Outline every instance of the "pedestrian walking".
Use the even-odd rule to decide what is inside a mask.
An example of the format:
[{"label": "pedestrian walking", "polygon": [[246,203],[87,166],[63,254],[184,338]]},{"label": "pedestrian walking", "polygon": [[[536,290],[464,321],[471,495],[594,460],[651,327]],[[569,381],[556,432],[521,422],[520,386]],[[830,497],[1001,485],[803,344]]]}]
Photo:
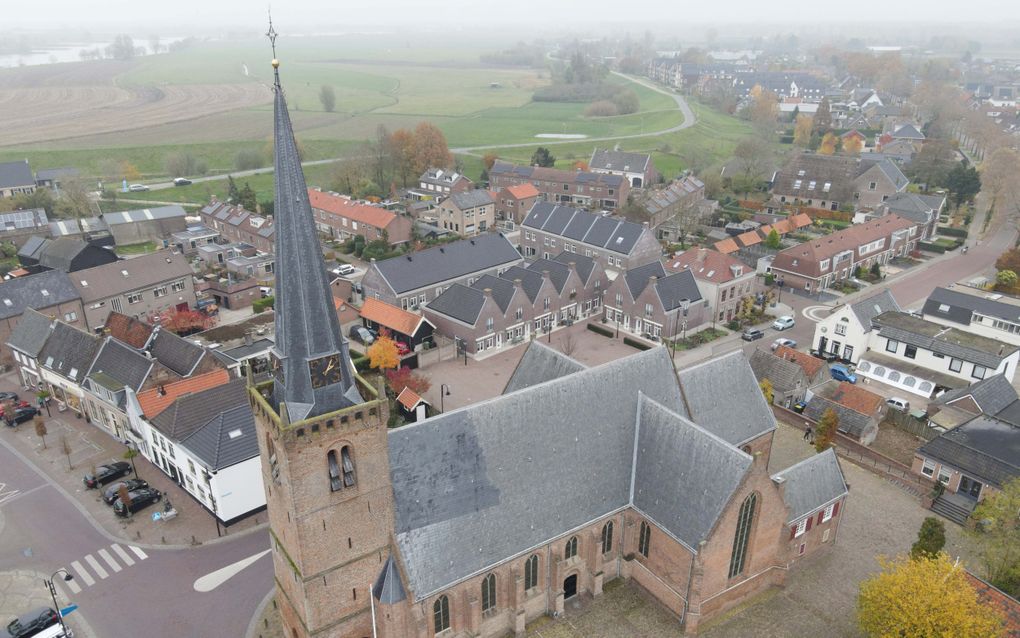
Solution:
[{"label": "pedestrian walking", "polygon": [[805,430],[803,437],[803,440],[808,441],[809,441],[812,436],[812,429],[809,424]]}]

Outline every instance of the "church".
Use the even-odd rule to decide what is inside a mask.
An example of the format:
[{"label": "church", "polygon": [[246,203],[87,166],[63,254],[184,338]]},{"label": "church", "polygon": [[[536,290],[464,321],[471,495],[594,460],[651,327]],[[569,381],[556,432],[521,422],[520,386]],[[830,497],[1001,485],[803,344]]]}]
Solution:
[{"label": "church", "polygon": [[287,638],[524,636],[526,624],[540,616],[563,614],[566,601],[578,596],[599,598],[607,581],[625,578],[643,588],[676,616],[676,635],[695,634],[701,624],[770,587],[782,584],[798,560],[836,541],[847,489],[837,458],[831,449],[772,475],[767,467],[776,423],[742,352],[676,371],[665,348],[656,348],[590,368],[540,343],[532,341],[501,396],[389,431],[389,405],[383,389],[356,375],[335,312],[280,77],[279,62],[274,59],[276,306],[272,380],[249,386],[249,397],[256,417],[269,517],[278,602]]}]

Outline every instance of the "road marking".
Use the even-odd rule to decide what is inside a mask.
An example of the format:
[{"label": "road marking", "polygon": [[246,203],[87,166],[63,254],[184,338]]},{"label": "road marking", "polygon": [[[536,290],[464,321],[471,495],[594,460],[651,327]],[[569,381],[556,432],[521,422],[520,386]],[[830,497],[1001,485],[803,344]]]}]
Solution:
[{"label": "road marking", "polygon": [[78,574],[85,583],[86,586],[92,586],[95,582],[91,575],[86,571],[79,561],[75,561],[71,563],[72,567]]},{"label": "road marking", "polygon": [[195,581],[193,586],[195,590],[202,593],[206,593],[213,590],[250,565],[269,553],[272,550],[268,549],[267,550],[241,560],[217,570],[199,578]]},{"label": "road marking", "polygon": [[126,551],[117,544],[110,545],[114,551],[118,556],[127,566],[131,566],[136,562],[131,558]]},{"label": "road marking", "polygon": [[77,583],[75,579],[67,581],[60,581],[61,585],[66,587],[71,590],[72,594],[77,594],[82,590],[81,586]]},{"label": "road marking", "polygon": [[115,573],[121,571],[121,567],[112,557],[106,549],[101,549],[97,552],[103,559],[111,568]]},{"label": "road marking", "polygon": [[106,571],[94,557],[90,554],[84,557],[85,560],[90,566],[97,575],[102,579],[106,579],[109,575]]},{"label": "road marking", "polygon": [[832,310],[832,307],[821,305],[816,305],[805,308],[801,311],[801,315],[814,322],[820,322],[830,314]]},{"label": "road marking", "polygon": [[7,490],[6,483],[0,483],[0,505],[11,499],[17,496],[20,490]]},{"label": "road marking", "polygon": [[24,492],[16,490],[6,493],[2,492],[2,484],[0,484],[0,505],[4,505],[8,503],[16,501],[37,491],[46,487],[50,487],[48,483],[44,483]]},{"label": "road marking", "polygon": [[141,549],[137,547],[133,546],[128,546],[132,551],[140,560],[144,560],[148,557],[146,553]]}]

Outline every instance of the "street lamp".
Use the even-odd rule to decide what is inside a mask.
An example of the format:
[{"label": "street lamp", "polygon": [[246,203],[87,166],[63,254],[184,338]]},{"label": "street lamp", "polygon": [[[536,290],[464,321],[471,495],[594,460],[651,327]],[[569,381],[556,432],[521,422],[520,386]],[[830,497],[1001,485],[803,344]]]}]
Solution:
[{"label": "street lamp", "polygon": [[441,384],[440,393],[441,408],[440,410],[442,414],[445,410],[444,409],[444,396],[450,396],[450,392],[448,384]]},{"label": "street lamp", "polygon": [[781,302],[781,295],[785,280],[781,278],[775,281],[778,287],[778,291],[777,304]]},{"label": "street lamp", "polygon": [[[683,330],[684,340],[685,340],[688,310],[690,302],[689,298],[681,298],[679,307],[682,309],[683,325]],[[678,330],[678,326],[681,319],[681,313],[677,313],[676,318],[674,323],[672,353],[672,357],[675,362],[676,344],[676,337]]]},{"label": "street lamp", "polygon": [[58,615],[58,618],[64,634],[66,635],[68,631],[56,599],[56,590],[53,581],[57,574],[63,573],[63,580],[66,582],[73,580],[73,576],[63,568],[61,568],[54,572],[49,579],[43,579],[48,588],[53,602],[54,608]]}]

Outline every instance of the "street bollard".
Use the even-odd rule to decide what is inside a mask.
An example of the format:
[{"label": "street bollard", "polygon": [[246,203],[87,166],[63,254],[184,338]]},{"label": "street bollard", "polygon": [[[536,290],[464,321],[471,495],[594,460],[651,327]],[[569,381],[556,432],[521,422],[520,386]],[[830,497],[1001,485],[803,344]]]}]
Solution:
[{"label": "street bollard", "polygon": [[161,536],[161,541],[164,545],[166,543],[165,536]]}]

